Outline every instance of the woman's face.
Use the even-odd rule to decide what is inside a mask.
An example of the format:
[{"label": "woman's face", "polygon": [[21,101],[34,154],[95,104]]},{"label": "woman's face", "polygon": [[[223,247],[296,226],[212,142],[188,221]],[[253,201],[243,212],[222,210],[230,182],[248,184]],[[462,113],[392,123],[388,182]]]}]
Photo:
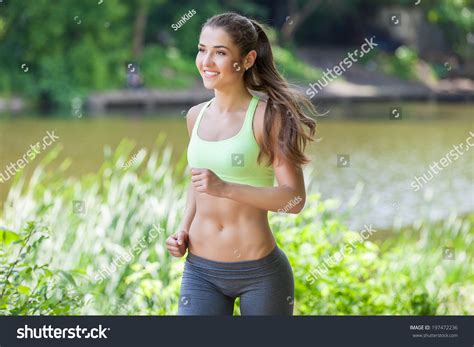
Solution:
[{"label": "woman's face", "polygon": [[223,29],[206,26],[202,31],[199,39],[198,52],[196,58],[196,65],[202,77],[205,88],[210,89],[222,89],[242,82],[242,77],[246,67],[242,64],[238,48],[232,41],[229,35]]}]

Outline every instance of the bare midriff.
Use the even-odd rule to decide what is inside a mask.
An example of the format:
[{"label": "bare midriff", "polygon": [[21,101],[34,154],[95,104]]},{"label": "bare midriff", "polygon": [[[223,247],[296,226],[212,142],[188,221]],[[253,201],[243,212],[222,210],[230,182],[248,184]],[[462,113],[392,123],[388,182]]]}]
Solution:
[{"label": "bare midriff", "polygon": [[274,249],[276,243],[268,222],[268,212],[257,208],[228,199],[216,197],[211,195],[194,191],[196,203],[196,212],[189,230],[189,239],[188,250],[193,254],[210,260],[226,262],[233,262],[262,259]]}]

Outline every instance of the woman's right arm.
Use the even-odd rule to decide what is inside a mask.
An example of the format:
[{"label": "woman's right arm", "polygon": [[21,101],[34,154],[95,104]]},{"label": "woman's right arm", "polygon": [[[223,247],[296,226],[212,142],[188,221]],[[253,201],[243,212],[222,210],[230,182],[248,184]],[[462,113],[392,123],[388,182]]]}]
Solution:
[{"label": "woman's right arm", "polygon": [[[188,186],[187,195],[186,205],[183,220],[180,227],[180,230],[184,230],[188,233],[196,212],[195,190],[191,181]],[[193,129],[198,115],[201,108],[204,103],[190,108],[186,116],[186,120],[189,138],[191,138]]]},{"label": "woman's right arm", "polygon": [[[167,248],[171,254],[176,257],[181,257],[186,253],[189,229],[194,219],[196,210],[195,190],[191,181],[188,186],[186,205],[182,222],[177,232],[169,237],[166,242]],[[188,132],[190,138],[191,138],[192,130],[196,121],[200,109],[205,103],[198,105],[191,108],[186,115]]]},{"label": "woman's right arm", "polygon": [[184,215],[179,231],[183,230],[187,233],[188,233],[196,212],[196,205],[195,198],[194,187],[191,182],[190,184],[189,182],[187,193],[186,207],[185,208]]}]

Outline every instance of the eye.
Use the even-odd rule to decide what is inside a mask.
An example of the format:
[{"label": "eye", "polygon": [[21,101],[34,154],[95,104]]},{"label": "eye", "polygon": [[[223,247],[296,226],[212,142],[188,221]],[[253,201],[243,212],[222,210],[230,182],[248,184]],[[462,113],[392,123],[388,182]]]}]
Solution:
[{"label": "eye", "polygon": [[203,52],[205,50],[202,48],[198,48],[199,53],[200,52]]},{"label": "eye", "polygon": [[223,51],[218,51],[217,53],[221,55],[225,55],[227,54]]}]

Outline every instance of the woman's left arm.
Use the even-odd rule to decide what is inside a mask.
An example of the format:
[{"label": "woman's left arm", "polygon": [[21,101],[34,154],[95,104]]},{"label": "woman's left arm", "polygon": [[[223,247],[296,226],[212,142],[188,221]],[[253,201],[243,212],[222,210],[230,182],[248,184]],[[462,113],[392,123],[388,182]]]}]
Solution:
[{"label": "woman's left arm", "polygon": [[[279,185],[275,187],[256,187],[240,184],[227,182],[223,197],[254,206],[261,209],[277,212],[282,211],[297,214],[303,209],[305,202],[306,196],[303,172],[301,168],[296,168],[285,162],[278,166],[274,165],[275,176]],[[297,201],[296,205],[291,202]]]},{"label": "woman's left arm", "polygon": [[222,180],[210,170],[206,169],[192,169],[192,180],[197,192],[204,193],[224,198],[227,198],[265,210],[277,212],[284,211],[284,212],[298,214],[303,208],[306,200],[306,196],[303,172],[300,167],[297,168],[281,159],[278,165],[276,159],[273,165],[275,174],[278,184],[276,187],[256,187],[243,184],[228,182]]}]

